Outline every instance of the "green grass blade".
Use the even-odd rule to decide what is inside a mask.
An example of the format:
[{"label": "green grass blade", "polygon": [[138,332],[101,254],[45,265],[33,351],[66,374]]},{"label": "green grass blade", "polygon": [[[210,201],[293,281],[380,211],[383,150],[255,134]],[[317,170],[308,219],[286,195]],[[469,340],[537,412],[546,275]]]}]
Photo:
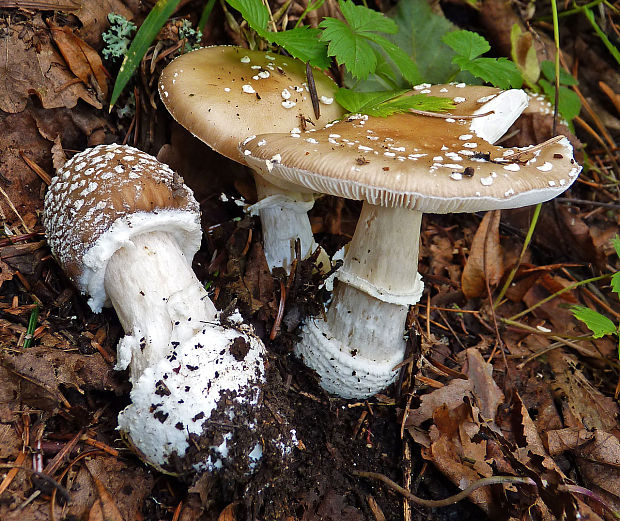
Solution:
[{"label": "green grass blade", "polygon": [[590,9],[583,9],[583,11],[592,26],[601,40],[608,50],[620,65],[620,52],[611,42],[606,35],[595,21],[593,13]]},{"label": "green grass blade", "polygon": [[23,346],[25,348],[31,347],[33,340],[34,331],[35,331],[39,315],[39,307],[37,304],[31,312]]},{"label": "green grass blade", "polygon": [[134,38],[118,73],[110,100],[110,112],[136,69],[139,65],[146,52],[163,26],[174,12],[181,0],[158,0],[139,29]]},{"label": "green grass blade", "polygon": [[215,5],[215,0],[208,0],[208,1],[203,9],[198,25],[197,30],[203,31],[209,17]]}]

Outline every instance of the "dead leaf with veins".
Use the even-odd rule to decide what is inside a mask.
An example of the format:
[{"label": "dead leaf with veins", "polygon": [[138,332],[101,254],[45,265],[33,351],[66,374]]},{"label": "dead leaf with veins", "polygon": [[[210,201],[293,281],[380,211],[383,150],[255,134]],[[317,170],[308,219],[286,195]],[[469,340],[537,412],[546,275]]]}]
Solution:
[{"label": "dead leaf with veins", "polygon": [[[48,29],[42,19],[41,15],[37,14],[29,21],[9,23],[5,20],[0,20],[0,110],[9,113],[19,113],[25,109],[30,96],[36,95],[44,108],[75,107],[79,98],[98,109],[103,107],[94,92],[90,90],[81,82],[75,82],[75,77],[68,68],[65,61],[52,44]],[[30,67],[23,67],[23,63],[29,63]]]},{"label": "dead leaf with veins", "polygon": [[464,267],[461,279],[462,290],[467,298],[478,297],[486,293],[486,280],[492,289],[500,282],[504,269],[502,253],[499,238],[499,224],[502,212],[497,210],[486,213],[476,232],[470,248],[470,254]]}]

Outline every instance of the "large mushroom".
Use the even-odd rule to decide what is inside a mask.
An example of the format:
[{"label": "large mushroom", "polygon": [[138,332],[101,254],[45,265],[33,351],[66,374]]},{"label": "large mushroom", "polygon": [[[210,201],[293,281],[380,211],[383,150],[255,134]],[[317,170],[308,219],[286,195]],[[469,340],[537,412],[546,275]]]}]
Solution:
[{"label": "large mushroom", "polygon": [[[81,292],[90,295],[89,304],[98,313],[104,304],[112,303],[126,332],[118,345],[117,369],[130,368],[132,404],[119,415],[119,427],[150,463],[162,467],[181,460],[190,446],[197,447],[201,438],[206,449],[188,465],[199,469],[219,467],[227,454],[227,443],[235,431],[230,422],[236,418],[249,429],[252,424],[258,429],[255,410],[265,376],[264,347],[247,326],[220,324],[216,309],[191,268],[191,261],[201,242],[200,209],[191,191],[177,174],[151,156],[128,146],[102,145],[77,154],[59,170],[46,195],[43,218],[50,248],[62,267]],[[240,466],[250,469],[264,449],[255,433],[255,444],[245,452],[236,451]]]},{"label": "large mushroom", "polygon": [[[349,399],[371,396],[393,382],[397,374],[394,368],[403,360],[405,349],[403,334],[408,306],[417,302],[424,289],[417,268],[421,213],[472,212],[529,205],[551,199],[568,188],[581,170],[572,157],[572,147],[564,136],[531,148],[502,148],[489,144],[506,130],[525,106],[525,94],[519,91],[502,92],[482,87],[470,88],[460,84],[440,86],[421,85],[416,90],[429,94],[451,96],[457,102],[451,118],[404,114],[382,118],[354,115],[326,129],[296,139],[284,134],[260,135],[243,145],[242,149],[249,164],[273,183],[364,201],[361,215],[342,267],[337,274],[338,283],[325,320],[314,318],[305,324],[296,352],[319,374],[323,389]],[[513,108],[500,120],[496,115],[511,104]]]},{"label": "large mushroom", "polygon": [[[248,137],[267,132],[289,132],[294,139],[300,137],[302,128],[317,129],[342,116],[345,111],[333,100],[337,85],[323,73],[315,71],[314,77],[321,116],[316,117],[306,79],[306,66],[297,59],[231,46],[216,46],[201,49],[181,56],[168,65],[162,73],[159,84],[160,98],[175,120],[217,152],[237,162],[245,164],[244,155],[238,151],[238,144]],[[296,238],[300,239],[301,253],[304,258],[316,247],[307,214],[314,201],[312,195],[294,190],[283,190],[255,175],[259,202],[251,209],[259,215],[262,223],[265,255],[270,269],[281,267],[288,269],[295,255],[294,248]]]}]

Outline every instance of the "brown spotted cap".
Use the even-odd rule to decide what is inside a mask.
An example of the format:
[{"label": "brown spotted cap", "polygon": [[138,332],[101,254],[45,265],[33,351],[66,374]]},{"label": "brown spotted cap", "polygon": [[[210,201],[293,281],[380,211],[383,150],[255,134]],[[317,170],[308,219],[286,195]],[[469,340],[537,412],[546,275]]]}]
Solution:
[{"label": "brown spotted cap", "polygon": [[159,84],[160,96],[164,104],[177,122],[216,151],[238,162],[245,162],[238,150],[239,143],[249,136],[269,132],[287,132],[307,126],[319,128],[343,115],[344,111],[333,99],[338,86],[323,73],[315,70],[314,77],[319,100],[320,118],[316,120],[306,80],[305,64],[295,59],[260,51],[253,51],[233,46],[216,46],[200,49],[183,55],[171,62],[162,73]]},{"label": "brown spotted cap", "polygon": [[52,181],[45,198],[43,220],[50,248],[64,270],[81,291],[92,296],[103,294],[91,307],[96,310],[100,309],[104,299],[103,280],[108,259],[135,234],[158,230],[171,232],[189,262],[199,248],[201,236],[199,207],[190,189],[184,185],[181,177],[151,156],[132,147],[113,144],[94,147],[77,154],[62,167]]}]

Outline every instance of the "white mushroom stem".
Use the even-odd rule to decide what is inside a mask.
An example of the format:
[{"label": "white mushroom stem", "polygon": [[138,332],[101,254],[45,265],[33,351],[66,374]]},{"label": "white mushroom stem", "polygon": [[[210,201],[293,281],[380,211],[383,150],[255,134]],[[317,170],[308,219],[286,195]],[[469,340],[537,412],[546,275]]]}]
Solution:
[{"label": "white mushroom stem", "polygon": [[262,226],[264,251],[270,270],[278,267],[283,268],[288,272],[295,255],[295,242],[299,239],[302,259],[307,257],[316,249],[317,245],[314,240],[307,212],[311,209],[314,203],[313,194],[306,194],[282,189],[265,180],[259,175],[255,175],[256,188],[259,202],[249,208],[251,215],[259,214]]},{"label": "white mushroom stem", "polygon": [[181,342],[193,336],[204,327],[205,322],[214,322],[217,312],[204,288],[191,268],[191,261],[184,256],[172,235],[166,232],[149,232],[134,236],[121,248],[112,255],[106,269],[104,283],[105,289],[118,315],[126,335],[119,343],[117,368],[123,369],[130,365],[131,379],[136,382],[145,369],[154,366],[168,354],[171,342]]},{"label": "white mushroom stem", "polygon": [[321,378],[321,386],[329,392],[347,398],[364,398],[375,394],[393,382],[397,375],[394,367],[403,360],[405,351],[404,332],[408,306],[417,302],[423,292],[423,284],[417,271],[421,212],[400,208],[386,208],[365,203],[343,266],[337,275],[339,281],[325,321],[313,320],[306,324],[296,351],[308,366],[316,370]]}]

